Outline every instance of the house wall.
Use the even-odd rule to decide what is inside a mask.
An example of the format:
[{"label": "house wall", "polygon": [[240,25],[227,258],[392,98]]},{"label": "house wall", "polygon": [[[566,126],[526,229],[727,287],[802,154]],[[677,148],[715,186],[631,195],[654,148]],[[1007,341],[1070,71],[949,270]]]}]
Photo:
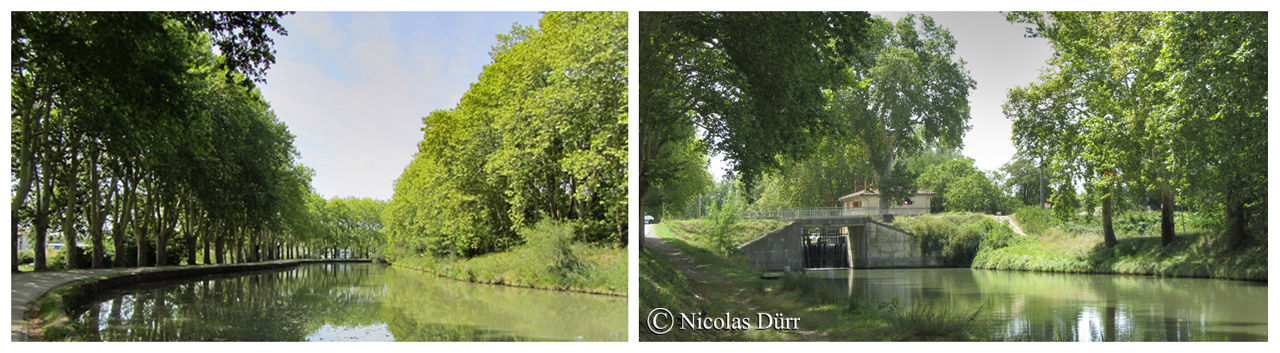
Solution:
[{"label": "house wall", "polygon": [[[864,207],[879,207],[880,196],[865,195],[843,200],[843,207],[847,208]],[[911,197],[914,202],[912,205],[906,206],[899,204],[891,206],[891,208],[916,209],[922,209],[926,210],[930,209],[931,199],[933,195],[915,195]],[[860,206],[855,206],[854,203],[858,201],[862,202]]]}]

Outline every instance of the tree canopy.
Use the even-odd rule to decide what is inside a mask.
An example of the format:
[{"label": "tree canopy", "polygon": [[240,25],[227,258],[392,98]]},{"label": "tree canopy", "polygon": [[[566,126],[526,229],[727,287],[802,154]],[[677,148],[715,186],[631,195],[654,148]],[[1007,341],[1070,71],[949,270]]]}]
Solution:
[{"label": "tree canopy", "polygon": [[814,150],[817,138],[830,133],[837,125],[825,109],[827,100],[822,90],[846,84],[848,77],[842,72],[852,62],[860,59],[868,14],[864,12],[697,12],[687,13],[643,12],[640,19],[641,126],[640,139],[640,193],[643,200],[651,188],[674,178],[687,166],[677,154],[682,150],[669,145],[685,146],[691,138],[704,141],[712,151],[723,153],[743,182],[750,187],[761,174],[777,167],[776,155],[800,157]]},{"label": "tree canopy", "polygon": [[442,256],[473,256],[509,248],[524,242],[517,231],[546,219],[572,224],[580,240],[625,245],[627,90],[626,12],[552,12],[545,15],[537,28],[516,26],[511,33],[500,36],[491,53],[492,59],[455,109],[434,111],[424,118],[423,136],[418,153],[396,182],[396,191],[383,216],[388,238],[395,246]]},{"label": "tree canopy", "polygon": [[[35,240],[35,270],[45,269],[49,264],[43,250],[52,230],[64,243],[66,267],[144,266],[262,260],[301,255],[302,249],[320,249],[308,223],[311,170],[298,163],[293,136],[254,87],[274,61],[271,34],[288,35],[278,21],[286,12],[12,12],[11,112],[14,270],[18,270],[17,239],[25,232]],[[79,242],[87,237],[89,258],[83,260]],[[354,242],[326,242],[333,247],[354,246]]]},{"label": "tree canopy", "polygon": [[1244,240],[1249,219],[1265,221],[1259,212],[1265,209],[1265,191],[1251,186],[1265,184],[1266,135],[1256,128],[1266,124],[1266,19],[1263,13],[1225,12],[1070,12],[1028,13],[1011,13],[1008,20],[1029,24],[1028,35],[1047,38],[1056,50],[1039,82],[1010,90],[1004,113],[1014,120],[1014,141],[1022,154],[1045,160],[1046,177],[1058,186],[1050,199],[1062,215],[1074,212],[1077,184],[1102,200],[1105,245],[1116,244],[1109,218],[1119,193],[1127,188],[1159,193],[1162,206],[1162,236],[1165,245],[1173,242],[1173,191],[1205,212],[1224,212],[1229,243],[1234,247]]}]

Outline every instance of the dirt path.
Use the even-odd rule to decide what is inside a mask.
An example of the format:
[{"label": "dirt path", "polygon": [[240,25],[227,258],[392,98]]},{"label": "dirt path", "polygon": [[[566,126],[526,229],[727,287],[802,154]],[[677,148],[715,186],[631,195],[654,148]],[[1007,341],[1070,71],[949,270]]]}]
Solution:
[{"label": "dirt path", "polygon": [[990,217],[1008,224],[1015,233],[1021,236],[1027,236],[1020,227],[1014,218],[1010,216],[1006,215],[987,215]]},{"label": "dirt path", "polygon": [[646,248],[652,250],[657,254],[665,258],[676,267],[687,274],[692,278],[701,282],[715,282],[723,284],[728,282],[715,274],[705,269],[703,265],[698,264],[694,259],[688,256],[673,246],[665,242],[662,238],[658,237],[654,229],[655,224],[647,224],[644,228],[644,234],[645,238],[644,243]]},{"label": "dirt path", "polygon": [[[644,229],[644,247],[664,258],[679,270],[683,272],[696,282],[691,288],[697,300],[707,300],[704,293],[709,292],[720,291],[722,296],[731,293],[728,297],[719,299],[735,303],[740,307],[750,312],[758,312],[762,310],[748,299],[749,295],[746,288],[735,287],[731,282],[706,269],[706,265],[699,264],[696,260],[666,242],[655,233],[653,224],[645,224]],[[784,336],[786,340],[816,341],[827,340],[824,334],[810,330],[800,330],[796,331],[785,332]]]}]

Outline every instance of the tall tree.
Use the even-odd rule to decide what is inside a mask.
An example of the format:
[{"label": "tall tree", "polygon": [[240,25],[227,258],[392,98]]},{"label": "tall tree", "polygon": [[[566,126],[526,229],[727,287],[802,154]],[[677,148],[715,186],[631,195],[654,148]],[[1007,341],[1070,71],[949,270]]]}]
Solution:
[{"label": "tall tree", "polygon": [[882,194],[880,207],[887,208],[891,202],[914,192],[907,183],[896,181],[894,171],[901,159],[921,152],[931,145],[946,148],[958,147],[969,128],[970,111],[968,103],[969,91],[975,87],[975,82],[964,67],[965,62],[954,55],[956,42],[948,30],[936,24],[931,17],[909,14],[894,24],[878,16],[872,20],[870,32],[875,46],[872,52],[873,60],[867,65],[854,66],[849,69],[854,85],[833,91],[830,110],[844,121],[848,130],[867,152]]},{"label": "tall tree", "polygon": [[701,12],[685,13],[645,12],[640,17],[640,112],[640,195],[643,200],[656,181],[673,178],[683,166],[668,144],[681,144],[696,135],[708,143],[712,151],[724,154],[742,180],[749,186],[764,172],[776,168],[778,155],[802,157],[814,149],[817,138],[832,132],[837,126],[824,108],[827,102],[822,90],[847,85],[848,77],[842,70],[861,57],[868,15],[864,12]]},{"label": "tall tree", "polygon": [[471,256],[503,250],[522,243],[518,230],[545,218],[571,223],[579,240],[625,245],[626,153],[626,14],[621,12],[548,13],[543,17],[538,28],[516,26],[510,34],[502,35],[491,53],[492,59],[456,108],[435,111],[423,118],[424,126],[418,153],[396,182],[396,190],[383,215],[387,238],[396,247],[438,256]]}]

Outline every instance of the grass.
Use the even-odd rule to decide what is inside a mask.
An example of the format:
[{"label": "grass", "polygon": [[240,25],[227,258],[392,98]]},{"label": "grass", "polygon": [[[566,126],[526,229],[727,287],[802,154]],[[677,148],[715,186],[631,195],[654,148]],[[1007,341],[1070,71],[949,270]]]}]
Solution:
[{"label": "grass", "polygon": [[470,258],[440,258],[424,255],[402,256],[393,261],[392,265],[431,273],[439,276],[474,282],[556,290],[625,296],[627,292],[628,273],[627,268],[627,250],[610,246],[572,241],[567,227],[541,222],[536,228],[522,232],[528,240],[526,244],[508,251],[487,254]]},{"label": "grass", "polygon": [[[710,235],[711,225],[709,221],[701,219],[690,220],[664,222],[663,225],[670,228],[672,234],[687,242],[693,243],[700,248],[719,252],[717,241]],[[774,220],[741,220],[732,226],[732,231],[728,233],[728,241],[733,244],[740,245],[782,228],[787,224]]]},{"label": "grass", "polygon": [[[642,249],[641,256],[641,315],[646,316],[654,307],[665,307],[674,312],[703,312],[713,316],[727,312],[754,316],[756,312],[779,313],[799,318],[800,331],[751,330],[741,331],[674,331],[661,336],[650,334],[641,317],[641,340],[764,341],[789,340],[878,341],[896,341],[969,340],[978,339],[970,329],[977,313],[967,308],[948,308],[917,306],[899,308],[896,303],[879,303],[862,296],[850,295],[839,288],[795,275],[785,276],[779,280],[760,279],[759,272],[749,268],[741,256],[718,254],[712,244],[700,241],[704,234],[688,232],[699,229],[697,221],[668,222],[654,227],[657,235],[689,257],[701,268],[723,280],[697,281],[661,257]],[[748,240],[783,226],[778,222],[743,221],[742,229],[749,229],[759,234],[740,234],[735,238]]]},{"label": "grass", "polygon": [[[1155,212],[1123,212],[1112,221],[1118,243],[1114,248],[1103,248],[1100,226],[1094,217],[1082,216],[1065,222],[1036,220],[1024,222],[1024,215],[1039,217],[1035,213],[1020,210],[1016,215],[1020,224],[1029,235],[1026,240],[1003,248],[979,252],[973,262],[973,268],[1079,273],[1125,274],[1255,280],[1267,280],[1267,245],[1263,239],[1235,251],[1227,250],[1221,235],[1194,227],[1177,233],[1174,243],[1162,247],[1158,231],[1159,214]],[[1180,214],[1175,223],[1184,224]]]}]

